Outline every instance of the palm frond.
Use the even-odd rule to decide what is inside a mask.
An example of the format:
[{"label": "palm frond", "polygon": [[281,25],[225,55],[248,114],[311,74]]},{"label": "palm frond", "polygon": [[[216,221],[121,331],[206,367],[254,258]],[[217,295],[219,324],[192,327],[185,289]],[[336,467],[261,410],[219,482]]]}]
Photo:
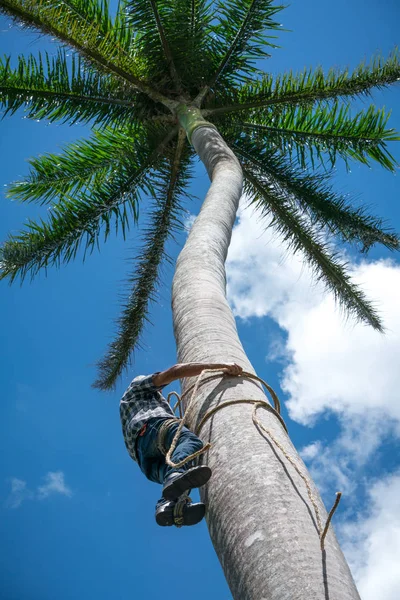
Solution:
[{"label": "palm frond", "polygon": [[277,76],[269,74],[264,74],[263,78],[253,83],[245,83],[239,91],[222,92],[211,100],[203,112],[204,116],[214,116],[243,111],[251,111],[256,108],[263,108],[280,105],[305,105],[309,106],[319,101],[328,101],[337,98],[353,98],[370,94],[373,89],[380,89],[400,80],[400,67],[399,52],[397,48],[386,59],[378,55],[372,59],[369,64],[361,63],[351,74],[348,69],[341,70],[331,69],[325,75],[322,68],[307,69],[297,75],[292,72]]},{"label": "palm frond", "polygon": [[352,116],[349,106],[336,102],[331,106],[318,105],[315,109],[291,106],[282,111],[265,112],[259,117],[254,114],[254,122],[237,123],[237,128],[248,133],[262,142],[272,145],[291,157],[294,155],[302,168],[306,168],[310,160],[314,169],[316,160],[324,165],[327,161],[333,167],[339,154],[346,162],[350,159],[369,165],[371,159],[393,172],[398,164],[388,150],[386,143],[400,140],[399,135],[392,129],[386,128],[390,114],[373,106]]},{"label": "palm frond", "polygon": [[112,178],[100,181],[97,186],[93,182],[90,191],[85,191],[74,198],[64,199],[52,208],[47,222],[43,221],[37,222],[29,221],[27,229],[16,235],[11,235],[0,249],[0,280],[8,276],[12,282],[18,275],[23,280],[28,273],[32,278],[43,268],[68,262],[75,256],[84,241],[84,257],[98,245],[101,232],[106,240],[113,225],[117,233],[120,228],[124,237],[132,220],[137,223],[139,197],[141,192],[152,192],[152,187],[150,173],[157,165],[160,155],[177,131],[166,133],[156,148],[137,143],[136,160],[122,165]]},{"label": "palm frond", "polygon": [[101,70],[112,74],[124,84],[139,90],[156,102],[160,102],[168,107],[174,106],[174,102],[169,100],[146,83],[143,74],[143,64],[135,47],[134,39],[126,27],[121,27],[120,18],[115,24],[109,16],[108,0],[45,0],[1,0],[0,11],[15,18],[26,26],[57,37],[60,41],[77,50],[83,58]]},{"label": "palm frond", "polygon": [[253,79],[256,72],[255,61],[269,56],[266,47],[276,48],[276,44],[272,41],[277,36],[272,36],[271,32],[280,28],[280,24],[272,18],[284,7],[273,5],[273,0],[220,0],[217,5],[219,23],[213,27],[214,33],[218,41],[217,67],[206,87],[202,90],[197,99],[199,106],[208,92],[220,81],[222,87],[250,80],[250,75]]},{"label": "palm frond", "polygon": [[354,316],[357,320],[365,323],[382,332],[383,326],[379,317],[371,302],[366,297],[359,287],[352,282],[345,265],[339,259],[337,255],[332,254],[321,236],[317,234],[305,217],[273,186],[268,178],[259,176],[248,169],[244,169],[245,180],[245,190],[254,198],[253,202],[265,218],[272,219],[271,226],[278,232],[286,246],[294,254],[301,252],[307,262],[312,269],[316,280],[323,282],[327,290],[334,295],[336,302],[349,314]]},{"label": "palm frond", "polygon": [[157,58],[158,62],[164,63],[168,71],[177,92],[181,93],[181,82],[175,66],[173,57],[163,21],[163,17],[168,9],[171,2],[163,0],[157,2],[154,0],[128,0],[126,3],[126,9],[128,16],[128,21],[132,27],[137,32],[136,41],[139,45],[142,56]]},{"label": "palm frond", "polygon": [[[148,146],[158,146],[160,136],[156,129],[148,127],[94,130],[90,138],[68,144],[63,150],[63,154],[46,154],[30,160],[31,170],[25,180],[13,183],[7,190],[7,196],[22,202],[37,202],[41,204],[67,200],[80,193],[90,194],[91,188],[99,189],[114,179],[116,174],[124,171],[128,172],[132,165],[139,166],[138,161],[142,154],[140,147],[146,137]],[[148,157],[145,153],[143,156],[145,163]]]},{"label": "palm frond", "polygon": [[343,197],[335,193],[331,186],[327,175],[311,174],[304,173],[303,169],[296,169],[288,163],[274,150],[263,150],[250,140],[242,139],[235,142],[233,147],[242,160],[245,167],[257,174],[259,178],[266,177],[271,187],[279,198],[284,198],[286,204],[294,206],[298,210],[307,218],[313,228],[318,227],[340,237],[341,241],[347,243],[360,244],[362,252],[366,252],[372,246],[376,244],[382,244],[392,251],[400,249],[400,239],[392,230],[385,228],[382,219],[370,215],[361,207],[356,208]]},{"label": "palm frond", "polygon": [[215,63],[214,58],[215,39],[212,34],[211,22],[215,13],[211,3],[205,0],[132,0],[126,0],[127,20],[136,33],[135,41],[151,78],[164,94],[180,96],[197,93],[200,86],[204,86],[206,78],[212,70]]},{"label": "palm frond", "polygon": [[93,386],[102,389],[110,389],[115,385],[115,381],[126,367],[131,353],[137,345],[145,323],[148,319],[147,315],[150,302],[155,300],[155,292],[159,277],[159,272],[162,261],[168,258],[165,253],[165,245],[170,236],[181,227],[179,216],[181,209],[179,202],[179,198],[185,190],[189,174],[189,167],[188,156],[184,156],[185,135],[182,129],[173,155],[165,163],[159,174],[155,206],[150,219],[150,224],[145,228],[143,237],[145,241],[140,253],[134,262],[134,271],[128,281],[130,292],[118,322],[118,329],[117,338],[111,343],[105,357],[98,363],[99,377]]},{"label": "palm frond", "polygon": [[214,37],[212,34],[212,23],[215,15],[215,11],[212,3],[206,0],[177,0],[177,13],[183,17],[178,23],[176,42],[178,58],[181,70],[185,72],[186,76],[186,80],[191,80],[199,87],[205,84],[207,75],[211,72],[212,64],[218,59],[214,59],[215,47]]},{"label": "palm frond", "polygon": [[197,94],[199,89],[205,85],[207,79],[215,68],[217,59],[216,50],[216,41],[213,35],[212,24],[215,14],[215,9],[212,3],[205,0],[170,0],[167,4],[169,9],[164,12],[165,27],[176,67],[182,82],[183,92],[192,97]]},{"label": "palm frond", "polygon": [[94,125],[99,124],[106,126],[111,123],[131,121],[139,122],[146,118],[154,103],[141,93],[123,86],[115,77],[87,69],[83,69],[82,59],[78,56],[67,57],[66,51],[59,50],[56,56],[50,57],[48,53],[25,57],[19,55],[17,67],[12,68],[9,56],[0,60],[0,104],[4,109],[4,115],[13,114],[22,107],[30,119],[47,119],[51,122],[57,121],[73,123],[92,121]]}]

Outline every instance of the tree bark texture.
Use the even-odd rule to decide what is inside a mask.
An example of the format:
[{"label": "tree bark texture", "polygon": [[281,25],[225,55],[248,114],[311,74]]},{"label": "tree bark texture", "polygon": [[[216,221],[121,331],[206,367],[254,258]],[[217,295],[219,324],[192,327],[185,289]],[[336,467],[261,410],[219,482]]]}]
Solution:
[{"label": "tree bark texture", "polygon": [[[205,442],[211,442],[212,447],[202,458],[211,468],[214,476],[201,491],[202,500],[207,504],[207,521],[211,538],[235,600],[357,600],[359,596],[348,567],[331,526],[325,541],[325,551],[321,552],[314,512],[303,481],[272,441],[252,424],[252,404],[240,404],[222,408],[204,424],[200,435]],[[179,362],[238,362],[246,371],[254,372],[239,339],[233,315],[226,299],[225,262],[242,188],[242,171],[239,163],[218,132],[206,126],[194,129],[192,143],[206,167],[212,183],[203,205],[177,262],[172,295],[174,326]],[[206,412],[221,402],[237,399],[266,399],[259,383],[246,379],[218,377],[208,381],[200,387],[195,405],[188,416],[190,426],[194,429]],[[276,417],[260,408],[258,414],[302,471],[309,477],[305,466]],[[310,479],[312,489],[318,503],[323,524],[327,516],[318,492]],[[183,381],[183,392],[193,382]]]}]

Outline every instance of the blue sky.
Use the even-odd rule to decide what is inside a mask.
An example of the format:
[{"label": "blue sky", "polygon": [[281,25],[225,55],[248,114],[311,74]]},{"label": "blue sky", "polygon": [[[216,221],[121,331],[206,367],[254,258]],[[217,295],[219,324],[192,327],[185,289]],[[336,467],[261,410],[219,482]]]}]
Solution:
[{"label": "blue sky", "polygon": [[[139,237],[134,229],[126,242],[112,238],[83,264],[80,259],[20,287],[2,284],[0,344],[1,361],[0,454],[0,596],[6,600],[68,600],[72,598],[124,599],[139,597],[172,599],[190,592],[191,600],[231,598],[204,524],[182,530],[157,528],[153,514],[159,491],[156,485],[145,480],[124,449],[118,414],[118,400],[134,374],[148,373],[168,367],[176,361],[170,310],[171,267],[165,269],[159,302],[153,306],[144,349],[136,354],[135,364],[119,383],[116,392],[104,394],[90,389],[95,375],[95,363],[112,338],[119,299]],[[400,263],[391,261],[386,251],[374,250],[363,264],[351,254],[346,255],[355,274],[376,300],[389,330],[386,338],[344,322],[328,297],[324,299],[299,262],[286,256],[268,233],[263,237],[255,219],[242,210],[234,235],[228,265],[229,297],[237,317],[240,335],[256,371],[280,392],[293,441],[303,452],[328,504],[339,486],[345,495],[337,519],[338,530],[365,600],[372,599],[378,591],[384,600],[394,600],[400,594],[400,581],[391,558],[400,548],[399,502],[400,492],[399,460],[400,412],[396,393],[400,383],[395,358],[400,352],[400,318],[396,303],[400,290]],[[397,42],[400,9],[396,0],[338,2],[303,0],[281,12],[282,24],[292,32],[280,34],[281,46],[264,66],[274,72],[308,66],[354,66],[380,49],[386,56]],[[0,181],[2,185],[26,175],[28,157],[58,150],[62,144],[87,135],[87,127],[28,122],[21,112],[0,122]],[[399,229],[399,177],[379,169],[356,166],[347,174],[339,164],[336,177],[336,188],[351,192]],[[0,18],[0,53],[37,53],[41,49],[57,50],[55,44],[11,25],[7,18]],[[0,239],[19,229],[28,218],[45,216],[46,208],[15,204],[2,197],[0,203]],[[392,126],[400,130],[400,87],[375,93],[375,103],[393,108]],[[209,183],[200,165],[192,191],[200,198],[185,207],[195,215]],[[175,258],[180,246],[171,244],[170,252]]]}]

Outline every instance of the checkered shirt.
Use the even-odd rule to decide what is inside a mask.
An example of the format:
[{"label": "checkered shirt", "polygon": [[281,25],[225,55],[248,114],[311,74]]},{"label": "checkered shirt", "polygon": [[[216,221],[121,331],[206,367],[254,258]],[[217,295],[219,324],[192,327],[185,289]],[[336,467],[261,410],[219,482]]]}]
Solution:
[{"label": "checkered shirt", "polygon": [[167,401],[163,397],[160,391],[164,386],[156,387],[153,383],[153,376],[157,373],[147,376],[137,376],[131,383],[121,399],[120,406],[120,414],[124,439],[126,447],[133,460],[137,461],[137,457],[135,447],[136,440],[139,433],[142,428],[150,418],[157,417],[164,417],[169,418],[174,417],[173,412]]}]

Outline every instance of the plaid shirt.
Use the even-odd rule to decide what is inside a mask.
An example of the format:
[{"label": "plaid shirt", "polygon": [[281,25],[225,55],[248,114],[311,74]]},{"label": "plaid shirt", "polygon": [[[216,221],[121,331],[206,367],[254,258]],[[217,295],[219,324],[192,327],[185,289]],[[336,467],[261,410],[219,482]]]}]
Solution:
[{"label": "plaid shirt", "polygon": [[128,451],[133,460],[137,461],[135,445],[138,434],[142,428],[150,418],[157,417],[164,417],[169,418],[174,417],[173,411],[160,392],[164,386],[155,387],[153,383],[153,375],[146,376],[138,376],[133,380],[121,399],[120,406],[120,414],[125,444]]}]

